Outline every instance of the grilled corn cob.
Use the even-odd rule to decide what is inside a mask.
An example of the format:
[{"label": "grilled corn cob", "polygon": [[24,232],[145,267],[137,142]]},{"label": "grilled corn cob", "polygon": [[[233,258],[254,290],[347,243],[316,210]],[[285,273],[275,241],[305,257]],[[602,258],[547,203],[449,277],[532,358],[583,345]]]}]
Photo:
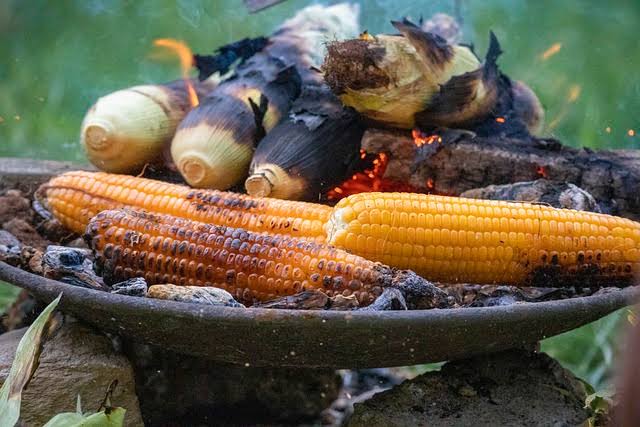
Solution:
[{"label": "grilled corn cob", "polygon": [[381,293],[384,286],[390,286],[395,277],[402,273],[339,249],[316,243],[276,235],[253,233],[238,229],[201,223],[171,216],[124,209],[104,211],[92,218],[87,228],[85,239],[96,253],[96,265],[98,273],[103,275],[106,283],[111,284],[134,277],[144,277],[149,284],[170,283],[185,286],[215,286],[227,290],[237,299],[249,304],[312,289],[320,289],[328,295],[355,295],[361,305],[370,303]]},{"label": "grilled corn cob", "polygon": [[328,243],[369,259],[379,261],[394,267],[411,269],[429,280],[448,282],[499,283],[521,285],[549,285],[630,284],[640,270],[640,223],[608,215],[555,208],[534,204],[470,199],[407,193],[362,193],[343,199],[337,204],[327,225]]},{"label": "grilled corn cob", "polygon": [[330,214],[331,208],[322,205],[265,198],[259,199],[244,195],[210,190],[195,190],[188,187],[154,180],[121,175],[97,172],[71,171],[52,179],[38,190],[37,196],[43,204],[64,226],[77,233],[82,233],[90,219],[103,210],[127,207],[137,207],[153,212],[169,214],[209,223],[238,227],[251,231],[261,232],[265,231],[319,241],[325,241],[323,226]]}]

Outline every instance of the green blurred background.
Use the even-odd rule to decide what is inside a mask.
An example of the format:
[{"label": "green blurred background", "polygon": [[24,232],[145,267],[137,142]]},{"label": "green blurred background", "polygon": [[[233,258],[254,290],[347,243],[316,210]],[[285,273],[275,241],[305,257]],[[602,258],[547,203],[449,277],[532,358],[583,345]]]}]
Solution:
[{"label": "green blurred background", "polygon": [[[152,59],[152,39],[170,37],[184,40],[198,53],[208,53],[218,46],[244,37],[267,34],[298,9],[314,2],[306,0],[290,0],[255,15],[249,15],[240,0],[69,0],[62,2],[39,0],[1,0],[0,5],[0,129],[0,155],[82,161],[84,157],[76,142],[80,123],[86,109],[101,95],[130,85],[171,80],[180,77],[176,61]],[[598,148],[637,148],[640,136],[632,135],[640,130],[640,45],[637,26],[640,21],[640,0],[592,1],[519,0],[459,1],[370,0],[360,2],[362,28],[374,33],[392,31],[389,20],[404,16],[419,17],[442,11],[462,18],[466,42],[473,42],[481,56],[486,48],[489,28],[496,33],[505,52],[500,61],[501,68],[513,78],[524,80],[537,92],[547,112],[547,133],[571,145]],[[616,314],[579,330],[544,341],[543,348],[598,388],[606,384],[614,354],[613,342],[626,316]],[[0,291],[0,306],[10,300],[15,291],[5,286]],[[560,50],[545,59],[542,55],[555,44]]]}]

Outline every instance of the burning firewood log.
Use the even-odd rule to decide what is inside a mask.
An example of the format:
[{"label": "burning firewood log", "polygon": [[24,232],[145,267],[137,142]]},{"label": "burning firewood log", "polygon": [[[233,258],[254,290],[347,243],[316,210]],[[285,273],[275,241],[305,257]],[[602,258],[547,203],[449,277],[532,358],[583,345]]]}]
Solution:
[{"label": "burning firewood log", "polygon": [[188,114],[179,126],[171,146],[171,153],[176,166],[187,182],[193,186],[227,190],[245,177],[256,145],[287,113],[293,101],[299,96],[301,87],[300,74],[305,78],[308,67],[314,63],[309,59],[323,52],[322,45],[329,36],[348,36],[357,30],[357,8],[344,4],[328,7],[314,6],[304,9],[284,24],[270,37],[268,46],[237,69],[234,77],[223,83]]},{"label": "burning firewood log", "polygon": [[[466,128],[482,135],[504,134],[522,136],[538,129],[542,110],[536,96],[526,86],[518,85],[513,92],[511,80],[499,71],[496,61],[502,50],[492,32],[484,64],[468,46],[450,44],[440,36],[424,31],[407,20],[403,22],[391,22],[402,35],[381,35],[331,43],[323,67],[327,83],[346,106],[352,106],[372,122],[389,127],[430,129],[438,127]],[[524,108],[515,109],[514,93],[518,96],[518,102],[525,102]],[[519,117],[519,113],[527,114],[526,118]]]},{"label": "burning firewood log", "polygon": [[640,219],[640,197],[637,190],[640,186],[640,153],[636,150],[603,150],[577,149],[565,146],[554,140],[535,139],[527,140],[504,138],[481,138],[465,132],[449,131],[437,134],[441,141],[419,146],[408,132],[378,130],[373,129],[366,131],[361,147],[368,153],[383,153],[388,160],[386,171],[379,179],[409,184],[418,192],[426,192],[450,195],[459,195],[465,191],[490,185],[497,185],[534,180],[542,178],[575,184],[593,196],[604,213],[619,215],[636,220]]},{"label": "burning firewood log", "polygon": [[[163,149],[171,140],[179,123],[196,102],[199,97],[203,97],[217,86],[220,77],[213,73],[225,74],[234,62],[248,58],[265,45],[264,38],[242,40],[219,49],[216,56],[195,56],[210,78],[199,81],[190,79],[161,84],[136,86],[114,92],[100,98],[88,111],[81,126],[80,141],[86,152],[88,159],[97,167],[106,172],[138,174],[146,164],[161,164],[163,160]],[[194,60],[188,52],[186,60],[192,63]]]}]

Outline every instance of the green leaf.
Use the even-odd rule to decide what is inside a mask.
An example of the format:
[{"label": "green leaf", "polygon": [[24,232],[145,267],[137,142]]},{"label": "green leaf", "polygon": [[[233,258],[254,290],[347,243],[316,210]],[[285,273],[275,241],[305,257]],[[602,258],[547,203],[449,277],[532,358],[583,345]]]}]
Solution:
[{"label": "green leaf", "polygon": [[79,413],[65,413],[59,414],[54,417],[42,427],[122,427],[124,423],[125,409],[118,407],[113,408],[109,408],[93,414],[83,415]]},{"label": "green leaf", "polygon": [[39,363],[39,358],[42,346],[50,334],[52,315],[61,298],[61,293],[55,300],[51,302],[28,329],[18,344],[15,357],[9,374],[0,390],[0,426],[14,426],[19,421],[22,392],[29,382]]}]

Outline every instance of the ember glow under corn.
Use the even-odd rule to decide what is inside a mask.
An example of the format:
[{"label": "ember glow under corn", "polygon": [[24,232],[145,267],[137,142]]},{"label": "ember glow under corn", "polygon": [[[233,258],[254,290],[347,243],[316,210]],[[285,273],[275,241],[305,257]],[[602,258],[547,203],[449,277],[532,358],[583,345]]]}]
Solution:
[{"label": "ember glow under corn", "polygon": [[114,283],[134,277],[144,277],[149,284],[168,283],[193,286],[215,286],[227,290],[239,300],[249,304],[312,289],[320,289],[328,295],[355,296],[360,304],[370,304],[382,291],[382,287],[389,286],[394,278],[402,273],[339,249],[320,244],[282,236],[252,233],[239,229],[205,224],[167,215],[159,215],[130,210],[113,210],[102,212],[92,219],[84,237],[96,253],[96,264],[106,283]]},{"label": "ember glow under corn", "polygon": [[553,208],[537,204],[482,200],[408,193],[361,193],[341,200],[336,206],[327,225],[328,243],[369,259],[382,262],[394,267],[411,269],[429,280],[454,283],[498,283],[520,285],[550,286],[602,284],[631,284],[640,271],[640,224],[631,220],[602,214]]},{"label": "ember glow under corn", "polygon": [[127,207],[142,208],[150,212],[169,214],[194,220],[221,225],[240,227],[250,231],[263,232],[295,236],[299,238],[320,241],[325,239],[323,227],[331,212],[331,208],[323,205],[266,198],[256,198],[239,194],[210,190],[195,190],[185,186],[142,178],[97,172],[71,171],[52,179],[38,190],[37,196],[45,206],[64,226],[77,233],[83,233],[90,219],[103,210]]}]

